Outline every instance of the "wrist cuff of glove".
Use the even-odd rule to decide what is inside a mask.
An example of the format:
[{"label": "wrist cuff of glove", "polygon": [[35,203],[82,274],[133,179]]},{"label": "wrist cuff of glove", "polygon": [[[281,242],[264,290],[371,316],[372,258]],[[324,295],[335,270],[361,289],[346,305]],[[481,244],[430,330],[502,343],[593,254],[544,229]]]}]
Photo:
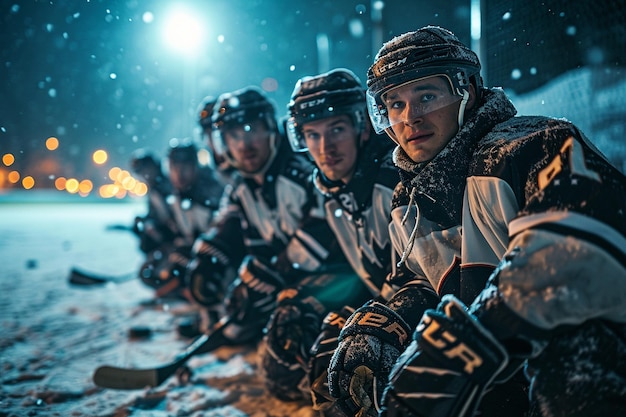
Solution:
[{"label": "wrist cuff of glove", "polygon": [[270,294],[277,294],[285,286],[284,279],[268,265],[256,257],[249,255],[245,257],[240,266],[238,272],[242,282],[248,287],[259,293]]},{"label": "wrist cuff of glove", "polygon": [[442,362],[449,362],[453,367],[457,367],[469,377],[482,382],[489,381],[507,365],[509,359],[506,350],[478,320],[467,312],[465,305],[452,296],[443,296],[442,301],[436,310],[427,310],[424,315],[416,331],[415,339],[421,349],[433,358],[439,357]]},{"label": "wrist cuff of glove", "polygon": [[217,263],[224,266],[229,266],[231,263],[229,256],[221,250],[216,246],[210,242],[202,239],[197,239],[194,243],[192,249],[192,255],[195,256],[205,258],[209,258],[213,259],[213,263]]},{"label": "wrist cuff of glove", "polygon": [[345,325],[340,334],[340,340],[351,335],[362,334],[368,334],[378,338],[393,346],[400,351],[404,350],[409,341],[409,337],[411,333],[411,329],[404,319],[391,309],[382,303],[376,301],[364,305],[353,313]]}]

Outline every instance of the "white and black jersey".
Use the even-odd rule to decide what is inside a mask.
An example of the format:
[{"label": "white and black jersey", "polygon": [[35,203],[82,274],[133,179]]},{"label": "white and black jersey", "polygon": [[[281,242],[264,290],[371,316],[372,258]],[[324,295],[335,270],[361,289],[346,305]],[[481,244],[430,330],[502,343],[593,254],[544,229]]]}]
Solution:
[{"label": "white and black jersey", "polygon": [[223,202],[213,227],[201,237],[210,246],[215,248],[216,252],[226,257],[223,262],[230,265],[239,265],[245,255],[251,255],[271,262],[286,279],[294,272],[318,272],[325,264],[337,262],[345,263],[345,259],[338,249],[336,240],[325,219],[322,204],[322,199],[315,190],[310,180],[313,166],[303,155],[292,153],[287,140],[281,140],[275,158],[265,173],[263,185],[259,185],[254,179],[238,176]]},{"label": "white and black jersey", "polygon": [[[391,230],[392,242],[412,276],[398,291],[411,286],[424,293],[453,294],[470,306],[470,310],[491,333],[507,347],[524,349],[514,353],[528,358],[526,371],[533,379],[533,387],[542,394],[532,400],[549,415],[579,415],[559,397],[564,391],[577,398],[577,406],[617,403],[626,391],[626,233],[626,180],[583,135],[575,126],[564,120],[535,116],[514,117],[517,112],[501,89],[483,90],[482,102],[445,149],[427,163],[415,164],[398,147],[394,154],[402,179],[394,194]],[[402,311],[411,313],[407,321],[414,323],[424,309],[409,306],[418,297],[406,298]],[[598,415],[605,415],[608,409],[598,408]]]},{"label": "white and black jersey", "polygon": [[398,169],[394,165],[392,159],[393,143],[386,137],[372,136],[359,151],[356,171],[348,184],[336,185],[325,184],[318,171],[315,178],[316,186],[326,198],[324,205],[328,222],[335,234],[348,261],[354,270],[361,278],[374,296],[378,296],[385,279],[391,271],[391,241],[389,235],[390,210],[393,191],[399,180]]},{"label": "white and black jersey", "polygon": [[174,229],[175,237],[179,239],[180,243],[186,245],[192,245],[196,238],[208,229],[219,207],[220,201],[224,188],[220,180],[216,177],[215,172],[212,168],[204,166],[198,168],[198,176],[191,188],[184,192],[174,192],[168,195],[165,200],[172,222],[172,228]]},{"label": "white and black jersey", "polygon": [[[626,198],[624,176],[607,162],[570,122],[544,117],[513,117],[516,111],[502,91],[496,89],[485,92],[484,104],[466,123],[449,145],[449,151],[444,150],[433,160],[423,166],[409,162],[398,153],[403,180],[396,191],[392,216],[392,233],[395,247],[400,253],[407,252],[406,265],[418,279],[441,295],[451,293],[470,304],[505,254],[515,247],[523,248],[527,260],[537,266],[516,271],[516,279],[542,286],[540,280],[549,280],[553,286],[560,279],[571,287],[573,271],[602,270],[611,266],[608,276],[622,276],[626,286]],[[540,320],[530,316],[548,305],[539,299],[532,309],[528,303],[533,299],[518,299],[515,310],[534,321]],[[626,310],[619,308],[607,317],[626,321]],[[600,297],[599,290],[607,286],[601,285],[593,293]],[[621,292],[626,299],[626,288]]]}]

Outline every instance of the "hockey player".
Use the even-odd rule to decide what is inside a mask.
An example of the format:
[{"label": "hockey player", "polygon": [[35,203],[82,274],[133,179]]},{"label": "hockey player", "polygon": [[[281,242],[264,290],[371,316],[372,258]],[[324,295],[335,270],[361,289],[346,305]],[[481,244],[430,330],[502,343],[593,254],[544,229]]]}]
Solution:
[{"label": "hockey player", "polygon": [[217,97],[208,96],[204,98],[198,111],[198,122],[202,130],[202,134],[211,157],[210,166],[214,168],[217,175],[224,185],[231,184],[233,183],[233,175],[236,175],[237,171],[228,161],[225,156],[219,153],[218,152],[213,142],[213,129],[212,116],[214,108],[217,102]]},{"label": "hockey player", "polygon": [[280,131],[275,108],[263,91],[256,87],[251,86],[220,95],[213,114],[213,138],[216,149],[239,173],[212,227],[196,241],[186,276],[187,291],[194,301],[209,310],[216,312],[215,316],[226,314],[234,320],[225,330],[227,337],[235,343],[258,342],[265,325],[275,306],[278,292],[288,286],[295,286],[303,277],[325,271],[328,265],[346,262],[324,217],[321,203],[309,180],[313,167],[305,157],[293,153]]},{"label": "hockey player", "polygon": [[[622,415],[626,410],[626,238],[626,180],[575,126],[567,121],[539,116],[515,117],[516,110],[501,89],[482,87],[479,58],[450,32],[438,27],[426,27],[394,38],[382,47],[368,73],[368,107],[375,130],[386,132],[397,145],[393,159],[401,169],[402,183],[394,197],[391,237],[405,264],[415,275],[412,291],[443,296],[436,310],[414,305],[411,315],[398,315],[386,306],[379,322],[358,320],[358,310],[343,330],[342,339],[330,367],[330,392],[334,397],[352,400],[357,409],[363,406],[361,391],[370,389],[362,381],[385,380],[392,358],[382,358],[384,352],[404,350],[391,372],[383,398],[381,416],[473,416],[478,408],[480,415],[523,415],[524,408],[544,417]],[[365,363],[373,378],[360,379],[349,359],[362,355],[363,346],[380,346],[379,359]],[[530,408],[515,400],[515,379],[522,364],[530,382]],[[384,384],[377,384],[372,398],[378,401]],[[385,331],[392,321],[402,331]]]},{"label": "hockey player", "polygon": [[167,158],[167,171],[171,186],[170,192],[165,198],[165,203],[161,210],[166,211],[167,223],[167,231],[162,242],[148,252],[146,260],[140,269],[139,276],[143,283],[156,290],[155,295],[159,297],[180,292],[184,272],[189,259],[192,244],[199,235],[207,229],[218,207],[223,187],[213,174],[213,170],[199,165],[196,146],[191,140],[174,138],[170,140]]},{"label": "hockey player", "polygon": [[153,153],[145,149],[139,149],[133,152],[130,161],[131,171],[143,181],[148,188],[147,199],[148,208],[145,215],[136,217],[133,226],[133,232],[139,237],[139,246],[142,252],[148,253],[165,242],[172,239],[174,232],[174,227],[166,201],[166,197],[171,193],[171,183],[163,172],[160,161]]},{"label": "hockey player", "polygon": [[[391,159],[391,142],[374,135],[367,117],[365,90],[356,76],[350,70],[339,68],[329,72],[302,78],[297,82],[288,106],[287,133],[292,149],[297,152],[308,152],[316,166],[313,176],[314,185],[325,198],[324,206],[328,223],[334,232],[355,274],[349,282],[345,276],[336,277],[340,282],[328,282],[327,287],[351,287],[334,297],[333,302],[344,301],[344,308],[329,312],[321,329],[322,317],[315,315],[307,305],[314,299],[322,304],[320,295],[307,288],[292,296],[282,298],[271,321],[264,341],[267,346],[262,362],[272,391],[294,389],[305,375],[310,386],[302,385],[312,393],[313,406],[327,416],[334,415],[333,402],[329,401],[326,370],[341,326],[351,311],[373,297],[379,296],[383,282],[391,269],[391,243],[389,238],[390,202],[394,188],[400,179]],[[308,338],[302,336],[306,331],[311,333]]]}]

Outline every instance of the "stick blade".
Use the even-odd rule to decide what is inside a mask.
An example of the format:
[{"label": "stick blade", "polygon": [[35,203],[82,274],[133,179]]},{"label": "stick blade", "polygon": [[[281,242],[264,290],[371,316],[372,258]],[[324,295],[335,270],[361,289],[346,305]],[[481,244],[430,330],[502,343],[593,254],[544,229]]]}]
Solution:
[{"label": "stick blade", "polygon": [[84,286],[105,285],[107,281],[98,276],[94,276],[90,274],[85,273],[75,268],[72,268],[69,275],[68,280],[70,284]]},{"label": "stick blade", "polygon": [[103,388],[107,388],[123,390],[134,390],[157,386],[161,383],[159,369],[128,369],[105,365],[96,369],[93,376],[93,380],[96,385]]},{"label": "stick blade", "polygon": [[78,286],[95,286],[104,285],[108,283],[115,283],[115,284],[124,282],[133,278],[134,273],[117,276],[111,275],[111,276],[94,273],[82,270],[76,267],[72,267],[69,274],[68,280],[70,284]]}]

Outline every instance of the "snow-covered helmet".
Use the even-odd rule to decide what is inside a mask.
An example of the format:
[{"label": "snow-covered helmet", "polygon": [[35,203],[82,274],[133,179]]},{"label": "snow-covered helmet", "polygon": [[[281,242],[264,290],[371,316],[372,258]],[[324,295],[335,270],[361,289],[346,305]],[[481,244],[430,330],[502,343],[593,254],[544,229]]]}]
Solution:
[{"label": "snow-covered helmet", "polygon": [[217,98],[213,96],[206,96],[202,101],[197,111],[198,121],[199,125],[206,131],[212,129],[212,116],[213,110],[217,102]]},{"label": "snow-covered helmet", "polygon": [[[374,63],[369,69],[367,75],[367,99],[368,111],[374,128],[379,134],[386,130],[388,134],[393,135],[387,109],[384,102],[385,94],[393,88],[433,76],[443,76],[449,81],[453,97],[463,101],[459,110],[459,128],[462,124],[466,101],[469,96],[469,85],[473,84],[478,95],[482,86],[480,74],[481,66],[477,55],[465,45],[450,31],[436,26],[427,26],[418,30],[399,35],[384,44],[376,55]],[[446,105],[452,104],[452,102],[443,102],[436,108],[427,109],[424,114]]]},{"label": "snow-covered helmet", "polygon": [[270,138],[271,155],[268,161],[262,169],[263,171],[270,164],[276,153],[278,130],[275,107],[273,103],[265,94],[262,90],[255,86],[248,86],[232,92],[224,93],[219,96],[212,115],[213,129],[212,135],[213,139],[213,143],[217,152],[225,156],[226,160],[234,167],[239,169],[229,152],[223,137],[223,132],[228,129],[234,127],[244,125],[253,121],[260,120],[265,122],[266,126],[271,133]]},{"label": "snow-covered helmet", "polygon": [[198,148],[192,140],[185,138],[183,139],[173,138],[169,140],[169,146],[167,156],[169,163],[183,163],[198,164]]},{"label": "snow-covered helmet", "polygon": [[365,126],[366,111],[365,91],[359,79],[352,71],[342,68],[338,68],[315,76],[306,76],[297,81],[288,106],[288,118],[286,124],[286,132],[292,149],[296,152],[303,152],[308,150],[302,129],[304,123],[339,115],[345,114],[349,115],[358,131],[362,132]]},{"label": "snow-covered helmet", "polygon": [[157,156],[152,152],[143,148],[135,150],[131,155],[130,162],[130,167],[132,171],[137,174],[143,175],[146,169],[154,169],[159,170],[161,169],[160,162]]},{"label": "snow-covered helmet", "polygon": [[217,103],[217,97],[213,96],[206,96],[202,101],[196,113],[198,116],[198,122],[202,129],[204,138],[206,139],[206,143],[212,160],[212,166],[221,171],[225,170],[228,166],[225,156],[217,151],[213,142],[214,140],[212,133],[213,129],[212,115]]}]

